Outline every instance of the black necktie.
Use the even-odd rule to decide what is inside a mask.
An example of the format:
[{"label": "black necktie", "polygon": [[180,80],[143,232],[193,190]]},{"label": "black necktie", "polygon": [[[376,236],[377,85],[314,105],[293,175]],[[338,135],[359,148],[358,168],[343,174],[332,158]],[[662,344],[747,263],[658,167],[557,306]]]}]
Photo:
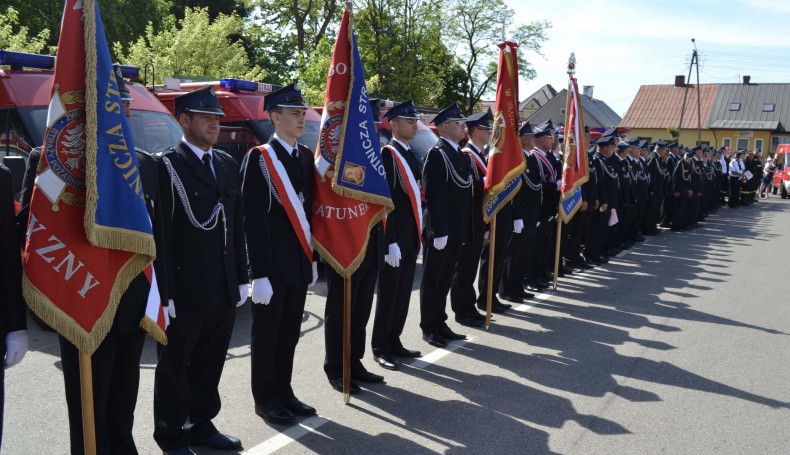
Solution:
[{"label": "black necktie", "polygon": [[205,153],[202,158],[202,160],[204,164],[208,170],[211,175],[214,176],[211,166],[212,157],[209,153]]}]

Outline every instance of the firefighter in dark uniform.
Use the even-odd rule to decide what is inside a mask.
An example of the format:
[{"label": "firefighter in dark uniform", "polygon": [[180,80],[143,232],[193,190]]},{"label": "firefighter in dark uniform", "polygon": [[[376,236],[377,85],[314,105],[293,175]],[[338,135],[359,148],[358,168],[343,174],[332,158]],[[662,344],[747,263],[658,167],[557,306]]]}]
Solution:
[{"label": "firefighter in dark uniform", "polygon": [[619,189],[619,206],[616,212],[617,214],[618,222],[611,227],[611,234],[609,238],[608,249],[610,257],[617,254],[620,251],[629,247],[630,243],[625,236],[632,212],[634,199],[633,184],[631,176],[630,165],[625,158],[629,145],[628,141],[623,139],[616,146],[615,154],[609,158],[610,163],[614,166],[617,171],[620,184]]},{"label": "firefighter in dark uniform", "polygon": [[[139,326],[144,317],[151,284],[145,274],[141,273],[132,281],[120,300],[112,327],[91,358],[94,395],[94,413],[97,454],[137,454],[132,432],[140,378],[140,363],[146,332]],[[164,302],[167,297],[166,259],[158,254],[165,245],[162,229],[163,218],[160,201],[157,165],[153,157],[139,148],[136,152],[146,209],[152,222],[158,256],[154,263],[159,293]],[[59,340],[69,422],[70,449],[72,454],[83,454],[84,450],[81,392],[78,349],[65,338],[59,335]],[[123,81],[119,68],[115,65],[114,72],[127,118],[131,117],[130,104],[133,100]],[[29,201],[33,190],[32,185],[25,187],[24,200]],[[35,161],[28,164],[35,170],[41,154],[37,154]]]},{"label": "firefighter in dark uniform", "polygon": [[[408,143],[416,137],[418,116],[414,103],[410,100],[395,105],[385,114],[391,126],[393,137],[388,147],[381,148],[387,180],[395,210],[388,214],[385,230],[385,243],[387,250],[384,267],[380,270],[376,308],[371,343],[374,358],[381,367],[392,370],[399,369],[394,357],[412,358],[420,356],[420,352],[404,348],[400,338],[405,326],[420,247],[421,227],[420,213],[415,213],[414,206],[421,211],[420,183],[422,179],[421,164]],[[409,169],[403,168],[407,175],[402,175],[393,149]],[[416,186],[416,194],[411,194],[409,187],[412,178]],[[370,100],[375,108],[373,113],[378,113],[378,100]]]},{"label": "firefighter in dark uniform", "polygon": [[713,192],[711,195],[711,200],[712,210],[715,211],[721,206],[721,203],[724,199],[724,195],[723,191],[727,188],[723,186],[723,179],[722,177],[725,171],[724,166],[726,166],[722,159],[722,149],[714,149],[713,152],[712,163],[714,170]]},{"label": "firefighter in dark uniform", "polygon": [[677,162],[673,171],[672,182],[672,196],[673,200],[672,217],[672,231],[678,231],[687,230],[686,217],[688,202],[694,195],[691,173],[693,172],[691,165],[691,160],[693,156],[693,152],[689,150],[685,153],[683,158]]},{"label": "firefighter in dark uniform", "polygon": [[541,216],[541,206],[543,189],[540,165],[532,152],[534,145],[533,129],[529,123],[525,122],[519,130],[521,147],[526,164],[525,170],[519,175],[522,180],[520,189],[513,199],[514,210],[518,211],[523,218],[524,228],[520,233],[513,233],[507,246],[507,253],[501,285],[502,290],[511,293],[524,289],[524,280],[528,290],[537,292],[547,286],[545,281],[538,283],[533,275],[530,265],[534,263],[538,251],[536,237]]},{"label": "firefighter in dark uniform", "polygon": [[723,206],[727,203],[727,199],[729,195],[729,171],[730,157],[726,148],[723,147],[717,150],[719,154],[718,159],[720,170],[720,174],[718,175],[719,181],[719,206]]},{"label": "firefighter in dark uniform", "polygon": [[[370,228],[365,254],[357,270],[351,275],[350,298],[351,302],[350,353],[350,369],[351,381],[348,388],[351,394],[361,393],[359,382],[372,384],[384,382],[384,377],[367,370],[361,361],[364,356],[366,337],[366,328],[371,314],[377,278],[380,270],[384,269],[385,256],[392,263],[395,250],[391,250],[385,255],[385,239],[381,221]],[[345,279],[328,264],[326,268],[327,284],[327,293],[324,317],[325,358],[323,368],[331,387],[338,392],[343,392],[343,331],[344,309],[344,287]],[[375,123],[380,123],[378,106],[371,106]]]},{"label": "firefighter in dark uniform", "polygon": [[427,154],[423,171],[423,185],[427,206],[424,234],[426,242],[423,277],[420,288],[421,327],[425,341],[436,347],[447,347],[447,340],[466,339],[464,335],[453,332],[447,325],[446,303],[463,245],[471,241],[473,233],[469,208],[472,204],[473,180],[470,159],[463,154],[459,145],[465,134],[465,117],[455,102],[438,113],[433,121],[440,135],[439,141]]},{"label": "firefighter in dark uniform", "polygon": [[647,156],[647,170],[650,177],[648,188],[649,203],[646,209],[645,225],[644,226],[646,235],[658,235],[660,231],[657,226],[661,218],[661,212],[664,204],[666,179],[666,159],[667,151],[666,147],[667,143],[662,140],[658,140],[653,145],[653,151]]},{"label": "firefighter in dark uniform", "polygon": [[591,266],[601,265],[605,259],[600,251],[596,251],[598,240],[595,235],[597,217],[601,206],[601,192],[602,178],[596,156],[596,148],[595,141],[589,141],[590,147],[587,151],[588,157],[589,177],[588,181],[583,187],[583,195],[590,204],[586,216],[587,219],[584,231],[583,246],[583,258],[585,262]]},{"label": "firefighter in dark uniform", "polygon": [[640,152],[644,145],[642,140],[638,139],[630,143],[629,154],[627,157],[631,168],[631,174],[634,191],[634,204],[633,213],[630,220],[628,237],[629,241],[642,242],[646,239],[640,233],[642,221],[648,197],[649,175],[646,170]]},{"label": "firefighter in dark uniform", "polygon": [[[275,130],[267,145],[251,149],[241,163],[242,191],[246,239],[252,283],[251,384],[256,414],[274,424],[293,424],[297,416],[310,416],[316,413],[315,409],[297,399],[291,385],[294,353],[301,334],[301,325],[308,286],[316,281],[315,268],[307,252],[303,250],[297,232],[304,232],[298,227],[294,226],[286,211],[286,204],[301,206],[305,222],[309,224],[313,198],[313,153],[307,146],[297,143],[304,130],[304,117],[308,107],[303,101],[301,92],[292,83],[265,96],[263,109],[268,112]],[[299,200],[291,201],[287,194],[281,194],[271,181],[270,173],[279,173],[277,167],[269,168],[263,154],[277,160],[285,172],[280,178],[288,181]]]},{"label": "firefighter in dark uniform", "polygon": [[691,173],[691,189],[695,192],[688,202],[686,216],[686,225],[693,228],[698,227],[698,219],[704,191],[704,183],[703,164],[701,158],[703,146],[698,145],[691,149],[693,155],[690,161]]},{"label": "firefighter in dark uniform", "polygon": [[[501,298],[515,302],[521,303],[523,298],[529,298],[530,295],[524,292],[523,287],[519,285],[512,293],[500,288],[507,251],[507,246],[513,233],[516,232],[520,233],[523,229],[523,222],[520,213],[516,214],[512,200],[502,205],[496,216],[496,232],[492,280],[492,312],[503,313],[512,306],[499,301],[495,296],[498,290]],[[486,312],[487,304],[488,274],[491,264],[489,260],[490,248],[490,243],[486,242],[474,263],[476,267],[479,262],[477,308]],[[483,143],[487,143],[491,133],[488,111],[487,113],[476,114],[467,120],[467,128],[474,141],[470,141],[467,147],[480,148]],[[482,217],[482,200],[481,202],[481,210],[473,213],[473,218]],[[479,324],[473,326],[483,326],[482,321],[478,318]],[[463,261],[459,261],[459,271],[463,264]],[[490,224],[485,228],[490,230]],[[469,279],[474,280],[473,274]]]},{"label": "firefighter in dark uniform", "polygon": [[661,227],[669,228],[674,218],[673,210],[676,204],[674,199],[673,190],[674,172],[677,165],[682,159],[682,152],[677,141],[673,141],[667,146],[670,152],[667,155],[665,170],[666,168],[668,174],[666,180],[666,188]]},{"label": "firefighter in dark uniform", "polygon": [[543,191],[542,195],[540,224],[536,235],[537,239],[546,239],[536,244],[537,251],[535,261],[531,263],[533,278],[538,281],[545,281],[549,279],[548,271],[553,269],[556,235],[556,222],[559,199],[559,190],[561,183],[561,176],[557,174],[556,160],[551,151],[555,141],[555,131],[550,119],[542,124],[533,128],[533,135],[535,139],[535,145],[531,152],[537,158]]},{"label": "firefighter in dark uniform", "polygon": [[11,173],[8,168],[0,163],[0,315],[0,321],[2,325],[0,335],[0,352],[4,357],[4,363],[3,368],[0,372],[0,445],[2,441],[2,426],[4,409],[4,371],[20,362],[26,353],[29,345],[26,328],[26,309],[22,295],[22,268],[19,238],[15,221],[14,193]]},{"label": "firefighter in dark uniform", "polygon": [[219,118],[224,115],[212,86],[175,97],[175,113],[183,131],[182,141],[174,147],[157,152],[165,237],[170,241],[166,250],[161,252],[168,262],[167,284],[169,293],[168,311],[172,321],[167,331],[168,345],[161,350],[154,381],[154,439],[166,454],[190,454],[189,445],[205,445],[218,450],[238,450],[242,444],[237,438],[221,434],[211,421],[219,413],[221,402],[218,387],[235,319],[235,307],[247,300],[249,280],[243,226],[242,198],[238,163],[229,154],[213,148],[219,134]]},{"label": "firefighter in dark uniform", "polygon": [[585,133],[576,146],[580,148],[579,153],[588,153],[588,180],[582,186],[581,197],[582,195],[582,203],[580,208],[567,225],[566,251],[564,255],[566,267],[582,270],[592,268],[582,255],[582,246],[586,244],[588,236],[588,228],[590,219],[590,215],[593,210],[597,210],[599,203],[597,195],[597,176],[590,165],[589,154],[587,150],[590,138],[588,129],[585,125]]},{"label": "firefighter in dark uniform", "polygon": [[593,218],[593,224],[591,231],[595,240],[595,247],[591,256],[595,258],[600,256],[605,263],[607,256],[613,256],[612,251],[606,248],[613,230],[609,225],[612,215],[612,210],[619,211],[620,203],[620,186],[619,171],[610,160],[614,155],[615,143],[615,134],[601,136],[596,142],[597,150],[594,158],[599,174],[598,186],[599,192],[600,207]]}]

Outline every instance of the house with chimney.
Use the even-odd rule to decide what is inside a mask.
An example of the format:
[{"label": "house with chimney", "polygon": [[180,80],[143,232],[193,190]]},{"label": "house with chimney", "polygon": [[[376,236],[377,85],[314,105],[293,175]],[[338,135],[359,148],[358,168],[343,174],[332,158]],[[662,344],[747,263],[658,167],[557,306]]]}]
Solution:
[{"label": "house with chimney", "polygon": [[[583,109],[583,117],[584,123],[592,129],[596,129],[602,131],[608,128],[616,126],[622,121],[621,117],[603,101],[593,97],[593,86],[583,86],[583,92],[580,96],[581,102]],[[563,89],[530,115],[522,117],[532,124],[537,125],[545,122],[546,120],[551,119],[553,124],[557,126],[564,124],[566,115],[567,89]]]},{"label": "house with chimney", "polygon": [[715,147],[756,151],[764,155],[774,152],[779,144],[790,143],[790,83],[754,83],[749,76],[744,76],[741,83],[711,84],[687,84],[683,75],[677,77],[673,85],[642,85],[619,127],[630,130],[629,135],[649,138],[653,140],[676,138],[681,144],[691,147],[699,142]]}]

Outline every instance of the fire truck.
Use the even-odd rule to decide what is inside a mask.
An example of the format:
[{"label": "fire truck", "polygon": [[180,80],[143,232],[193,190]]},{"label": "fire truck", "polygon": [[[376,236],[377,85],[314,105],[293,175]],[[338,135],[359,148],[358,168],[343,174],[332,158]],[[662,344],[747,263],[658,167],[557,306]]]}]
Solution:
[{"label": "fire truck", "polygon": [[[281,87],[276,85],[231,78],[216,81],[196,82],[185,82],[175,79],[167,78],[164,85],[154,87],[154,94],[170,111],[174,112],[174,98],[203,87],[213,86],[225,116],[220,119],[220,133],[216,147],[228,153],[240,162],[249,149],[266,143],[274,132],[274,127],[263,107],[264,96]],[[318,142],[319,130],[321,117],[314,109],[308,109],[305,118],[305,129],[299,142],[314,150]]]},{"label": "fire truck", "polygon": [[[12,172],[14,190],[18,198],[29,152],[43,143],[54,72],[55,57],[43,55],[0,50],[0,67],[10,67],[10,69],[0,69],[0,159]],[[131,104],[132,116],[130,124],[135,147],[151,152],[177,144],[182,134],[180,126],[159,101],[140,84],[129,82],[127,86],[134,100]],[[135,79],[139,78],[139,68],[121,65],[124,78]]]},{"label": "fire truck", "polygon": [[[776,160],[778,166],[773,177],[773,186],[772,190],[773,194],[779,193],[782,199],[787,198],[790,193],[790,166],[788,166],[788,154],[790,154],[790,144],[778,144],[775,154]],[[779,162],[779,156],[784,154],[784,162]]]}]

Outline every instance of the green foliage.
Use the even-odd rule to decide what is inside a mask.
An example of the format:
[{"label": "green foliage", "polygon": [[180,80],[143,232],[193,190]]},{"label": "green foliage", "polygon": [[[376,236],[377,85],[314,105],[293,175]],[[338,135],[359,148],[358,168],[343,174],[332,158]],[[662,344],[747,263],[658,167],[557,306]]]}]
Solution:
[{"label": "green foliage", "polygon": [[261,80],[263,76],[263,70],[257,66],[250,68],[245,50],[241,43],[231,41],[230,37],[241,34],[243,28],[241,19],[235,13],[229,16],[221,14],[212,22],[209,18],[208,9],[187,9],[183,20],[179,21],[172,15],[163,18],[163,27],[158,34],[151,23],[147,26],[145,36],[140,38],[125,51],[121,45],[116,43],[115,50],[122,63],[143,67],[149,62],[153,62],[156,72],[156,83],[162,83],[164,77],[170,77],[175,75],[208,78],[221,78],[228,77]]},{"label": "green foliage", "polygon": [[49,34],[49,30],[45,29],[38,32],[36,36],[30,37],[28,27],[19,25],[19,14],[14,7],[9,6],[0,15],[0,49],[26,52],[33,53],[41,53],[45,51]]}]

